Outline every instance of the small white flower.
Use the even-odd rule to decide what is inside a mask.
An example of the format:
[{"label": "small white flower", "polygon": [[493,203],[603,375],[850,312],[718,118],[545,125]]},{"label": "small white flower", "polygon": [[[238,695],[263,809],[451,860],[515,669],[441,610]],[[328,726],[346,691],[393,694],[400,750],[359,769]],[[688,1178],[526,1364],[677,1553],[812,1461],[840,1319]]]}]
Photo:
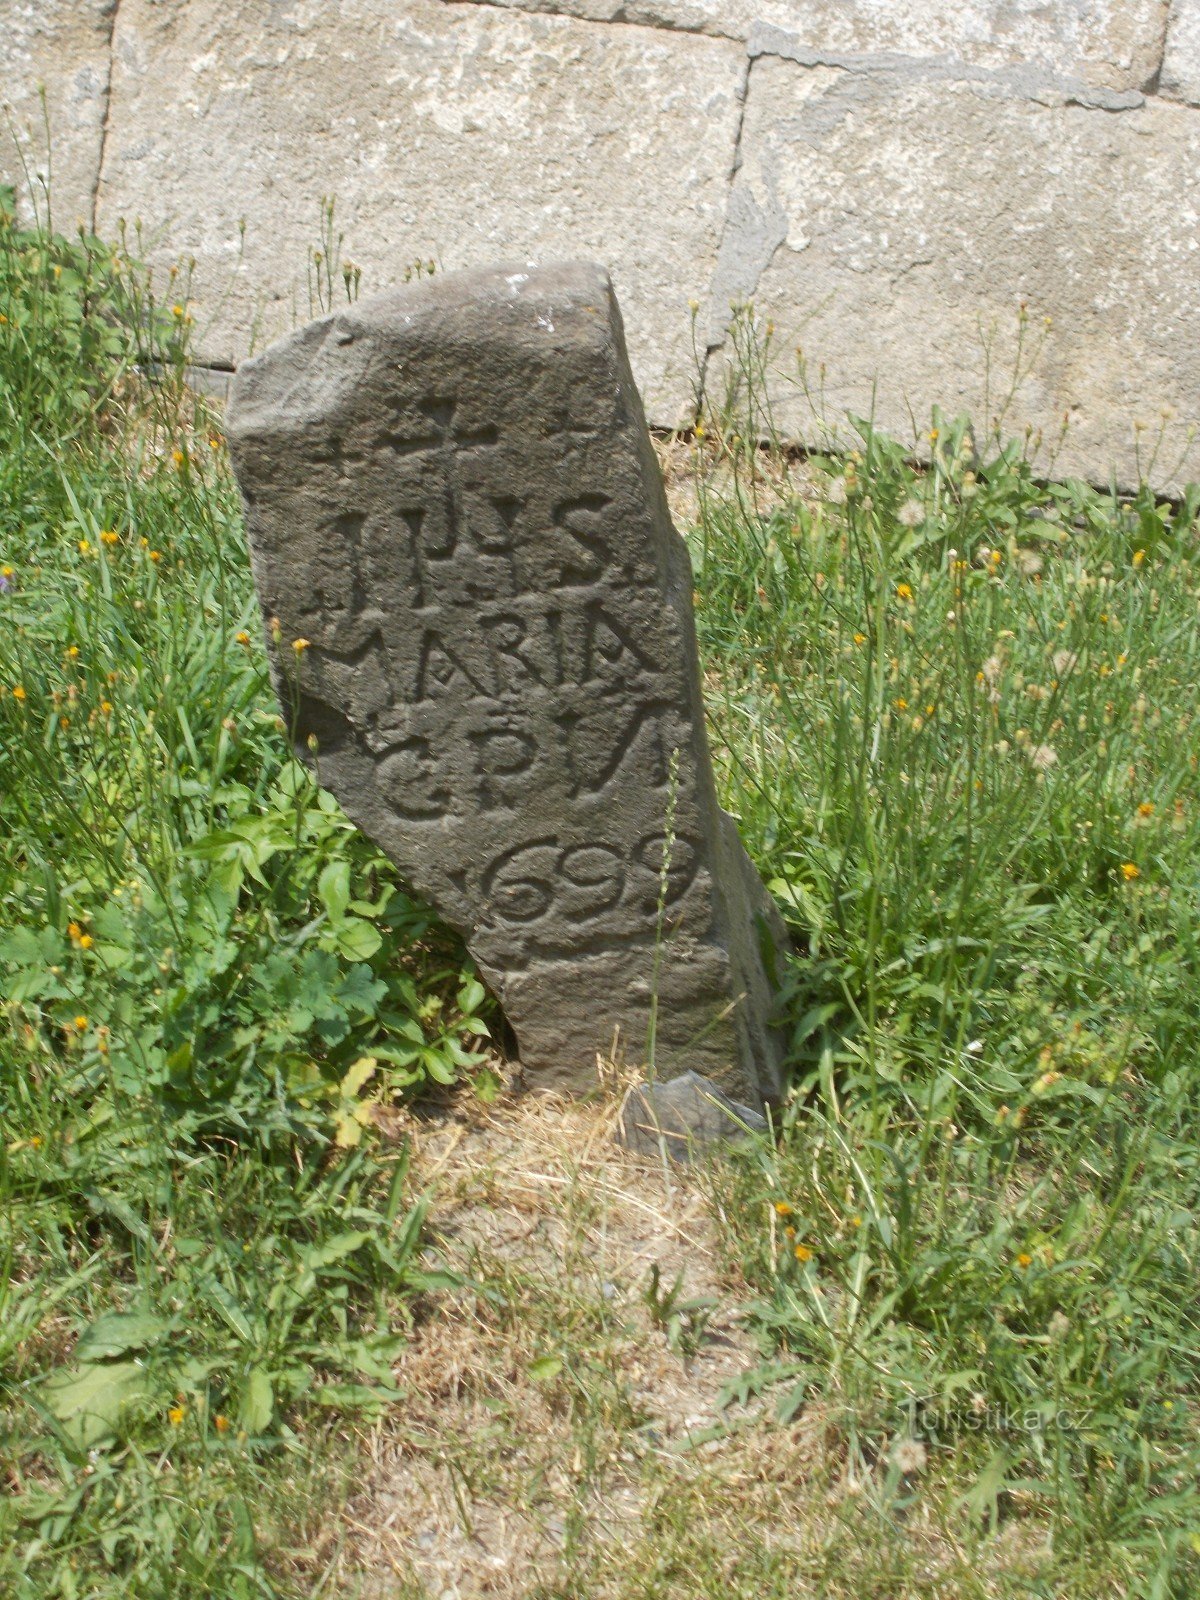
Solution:
[{"label": "small white flower", "polygon": [[1039,744],[1031,748],[1029,752],[1029,759],[1032,765],[1039,771],[1046,771],[1057,763],[1058,758],[1056,750],[1051,745]]},{"label": "small white flower", "polygon": [[1072,672],[1077,665],[1078,657],[1076,653],[1065,649],[1054,652],[1052,659],[1052,664],[1056,675],[1061,678]]},{"label": "small white flower", "polygon": [[966,1047],[967,1052],[971,1054],[976,1055],[982,1052],[984,1047],[983,1041],[979,1039],[975,1039],[968,1043]]}]

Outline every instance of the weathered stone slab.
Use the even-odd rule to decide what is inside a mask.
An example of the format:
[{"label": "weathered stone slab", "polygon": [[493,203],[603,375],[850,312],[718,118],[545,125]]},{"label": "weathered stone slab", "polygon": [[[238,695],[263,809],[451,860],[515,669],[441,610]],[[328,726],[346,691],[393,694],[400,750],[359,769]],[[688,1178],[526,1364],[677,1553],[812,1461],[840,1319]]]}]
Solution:
[{"label": "weathered stone slab", "polygon": [[483,0],[525,11],[561,13],[598,20],[651,25],[745,39],[762,23],[787,31],[815,63],[846,55],[891,55],[912,58],[936,56],[991,68],[1039,68],[1063,78],[1076,77],[1092,86],[1143,88],[1158,69],[1170,0],[999,0],[966,0],[956,5],[934,5],[925,0]]},{"label": "weathered stone slab", "polygon": [[732,1100],[695,1072],[689,1071],[667,1081],[639,1085],[630,1092],[622,1108],[620,1133],[621,1143],[633,1153],[655,1156],[665,1152],[672,1160],[690,1164],[705,1147],[767,1133],[769,1124],[759,1110]]},{"label": "weathered stone slab", "polygon": [[727,41],[416,0],[345,0],[336,6],[285,0],[122,0],[116,30],[112,112],[99,200],[103,228],[140,215],[156,264],[193,256],[199,359],[229,364],[314,315],[307,289],[308,252],[319,244],[320,198],[336,197],[336,219],[369,293],[397,283],[414,259],[436,258],[447,270],[502,259],[560,259],[584,253],[608,262],[629,315],[633,366],[654,419],[674,423],[692,396],[695,372],[687,301],[706,292],[721,236],[745,70],[743,52]]},{"label": "weathered stone slab", "polygon": [[1160,89],[1163,94],[1195,106],[1200,106],[1200,0],[1173,0],[1161,73]]},{"label": "weathered stone slab", "polygon": [[[1154,473],[1162,481],[1175,470],[1185,427],[1200,417],[1200,118],[1177,104],[1112,97],[1087,105],[1064,91],[1034,100],[995,78],[954,77],[928,67],[856,73],[763,57],[752,66],[742,153],[714,296],[718,323],[733,299],[752,297],[760,315],[775,320],[780,353],[802,344],[811,382],[831,420],[854,410],[908,440],[928,426],[931,405],[972,412],[979,427],[996,414],[1013,374],[1019,305],[1028,302],[1025,357],[1045,334],[1043,352],[1006,413],[1006,428],[1018,434],[1027,421],[1053,441],[1066,413],[1071,425],[1060,453],[1044,450],[1039,461],[1051,474],[1137,481],[1134,422],[1142,421],[1141,460],[1167,406],[1176,417]],[[776,421],[790,435],[816,441],[823,433],[799,384],[780,377],[776,392]]]},{"label": "weathered stone slab", "polygon": [[627,358],[615,298],[602,268],[576,266],[478,271],[434,278],[313,323],[239,369],[229,413],[230,447],[247,506],[255,574],[265,615],[279,618],[278,690],[298,725],[299,748],[316,736],[320,777],[417,890],[462,932],[515,1029],[526,1068],[546,1083],[594,1084],[596,1059],[619,1036],[628,1059],[643,1062],[657,995],[656,1069],[663,1078],[694,1068],[739,1099],[759,1101],[778,1092],[779,1041],[766,1024],[771,1000],[763,953],[784,942],[780,920],[716,799],[705,739],[687,551],[672,526]]},{"label": "weathered stone slab", "polygon": [[[21,156],[34,182],[42,213],[46,199],[37,175],[50,177],[52,226],[71,235],[81,221],[90,231],[94,193],[98,182],[109,77],[109,43],[116,0],[0,0],[0,94],[11,112],[20,155],[8,127],[0,127],[0,181],[12,183],[22,194],[26,183]],[[49,164],[44,115],[50,130]],[[45,89],[45,114],[38,95]],[[22,214],[29,217],[28,205],[22,204]]]}]

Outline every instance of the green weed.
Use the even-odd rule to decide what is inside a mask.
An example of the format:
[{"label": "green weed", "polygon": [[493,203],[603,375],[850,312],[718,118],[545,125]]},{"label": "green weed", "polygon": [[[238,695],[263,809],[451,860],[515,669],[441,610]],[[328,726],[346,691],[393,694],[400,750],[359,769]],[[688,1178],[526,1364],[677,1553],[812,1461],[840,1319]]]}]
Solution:
[{"label": "green weed", "polygon": [[352,1458],[344,1418],[374,1416],[396,1400],[390,1369],[423,1279],[416,1265],[423,1211],[405,1192],[404,1160],[362,1137],[386,1102],[477,1069],[486,998],[458,943],[402,891],[388,862],[361,838],[293,749],[269,685],[236,495],[216,422],[183,384],[191,322],[185,272],[171,276],[165,305],[125,248],[16,227],[10,194],[0,194],[0,1206],[0,1467],[11,1492],[0,1507],[0,1591],[18,1596],[314,1594],[330,1554],[319,1517]]},{"label": "green weed", "polygon": [[[782,1416],[820,1399],[840,1432],[848,1472],[898,1517],[946,1465],[961,1486],[961,1521],[999,1529],[1024,1517],[1044,1531],[1043,1579],[1121,1559],[1131,1594],[1184,1595],[1197,1580],[1199,1330],[1194,1286],[1199,1259],[1195,1060],[1200,1045],[1198,708],[1200,651],[1196,488],[1177,503],[1037,480],[1023,446],[979,440],[967,420],[932,419],[925,465],[860,419],[856,450],[798,466],[738,435],[719,412],[708,424],[725,487],[718,497],[702,481],[697,556],[700,624],[725,787],[793,929],[799,951],[782,997],[795,1081],[778,1144],[739,1166],[726,1207],[762,1295],[757,1322],[778,1356]],[[740,367],[743,396],[757,382],[754,363]]]}]

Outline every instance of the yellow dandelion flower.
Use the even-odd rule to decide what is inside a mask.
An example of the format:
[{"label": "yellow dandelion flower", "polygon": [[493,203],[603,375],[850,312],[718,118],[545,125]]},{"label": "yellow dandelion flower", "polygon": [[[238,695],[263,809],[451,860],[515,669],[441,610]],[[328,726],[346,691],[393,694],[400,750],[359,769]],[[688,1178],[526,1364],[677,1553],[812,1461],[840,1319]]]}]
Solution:
[{"label": "yellow dandelion flower", "polygon": [[107,715],[111,714],[113,707],[112,702],[106,699],[101,701],[100,708],[102,714]]},{"label": "yellow dandelion flower", "polygon": [[897,710],[903,711],[907,709],[908,703],[906,699],[902,697],[898,697],[894,702],[894,705]]},{"label": "yellow dandelion flower", "polygon": [[1127,881],[1132,881],[1140,877],[1140,870],[1137,865],[1131,862],[1126,862],[1121,865],[1120,870],[1123,878]]},{"label": "yellow dandelion flower", "polygon": [[5,565],[0,568],[0,577],[7,581],[12,579],[15,575],[15,569],[9,565]]},{"label": "yellow dandelion flower", "polygon": [[172,461],[177,468],[181,468],[184,464],[185,458],[184,451],[175,448],[172,452]]},{"label": "yellow dandelion flower", "polygon": [[1137,808],[1137,815],[1143,818],[1147,818],[1153,815],[1155,808],[1154,803],[1146,801],[1142,801]]},{"label": "yellow dandelion flower", "polygon": [[59,724],[62,729],[68,729],[70,726],[70,717],[64,714],[59,716]]},{"label": "yellow dandelion flower", "polygon": [[177,1427],[182,1424],[187,1414],[186,1406],[181,1403],[173,1406],[168,1411],[168,1421],[172,1426]]},{"label": "yellow dandelion flower", "polygon": [[855,645],[860,645],[866,642],[867,635],[860,632],[856,632],[853,637],[853,641]]},{"label": "yellow dandelion flower", "polygon": [[119,542],[119,535],[115,532],[111,530],[103,530],[100,535],[101,542],[110,548]]},{"label": "yellow dandelion flower", "polygon": [[21,685],[15,685],[12,690],[13,697],[19,702],[23,702],[27,697],[25,688]]},{"label": "yellow dandelion flower", "polygon": [[855,1215],[850,1218],[850,1226],[855,1229],[862,1227],[862,1219],[860,1215]]},{"label": "yellow dandelion flower", "polygon": [[906,600],[911,600],[913,597],[913,591],[911,586],[907,582],[902,582],[896,586],[896,594],[899,599]]},{"label": "yellow dandelion flower", "polygon": [[90,934],[84,933],[79,936],[78,942],[80,949],[87,950],[92,947],[94,942],[93,938]]},{"label": "yellow dandelion flower", "polygon": [[73,942],[78,940],[81,935],[81,926],[76,922],[72,921],[68,923],[67,931],[68,936]]},{"label": "yellow dandelion flower", "polygon": [[214,1416],[213,1421],[216,1431],[223,1434],[228,1431],[230,1425],[229,1418],[219,1413]]},{"label": "yellow dandelion flower", "polygon": [[79,646],[73,645],[67,648],[66,654],[67,658],[71,660],[77,659],[80,653]]},{"label": "yellow dandelion flower", "polygon": [[305,638],[297,638],[292,641],[292,649],[299,658],[310,646],[310,641]]},{"label": "yellow dandelion flower", "polygon": [[812,1249],[801,1243],[795,1246],[793,1253],[798,1262],[802,1264],[809,1262],[813,1257]]},{"label": "yellow dandelion flower", "polygon": [[249,647],[251,640],[249,633],[243,630],[238,632],[235,637],[235,642],[244,647]]},{"label": "yellow dandelion flower", "polygon": [[74,1019],[74,1026],[77,1031],[81,1033],[87,1030],[88,1024],[88,1017],[84,1014],[79,1014]]},{"label": "yellow dandelion flower", "polygon": [[78,548],[81,554],[88,555],[91,551],[92,547],[90,542],[87,538],[83,538],[78,541]]},{"label": "yellow dandelion flower", "polygon": [[1016,1263],[1019,1268],[1024,1269],[1028,1268],[1032,1264],[1033,1258],[1028,1252],[1020,1252],[1016,1258]]},{"label": "yellow dandelion flower", "polygon": [[1142,549],[1138,549],[1133,553],[1132,560],[1132,564],[1135,568],[1139,567],[1144,563],[1146,552]]},{"label": "yellow dandelion flower", "polygon": [[779,1200],[774,1203],[774,1209],[777,1215],[784,1217],[792,1214],[792,1208],[789,1203],[783,1200]]}]

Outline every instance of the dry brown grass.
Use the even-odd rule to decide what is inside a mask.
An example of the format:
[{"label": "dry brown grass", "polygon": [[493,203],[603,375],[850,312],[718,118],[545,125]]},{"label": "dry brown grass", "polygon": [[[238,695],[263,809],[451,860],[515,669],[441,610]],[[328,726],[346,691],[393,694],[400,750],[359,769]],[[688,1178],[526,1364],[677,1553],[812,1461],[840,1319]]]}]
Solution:
[{"label": "dry brown grass", "polygon": [[[630,1156],[612,1141],[618,1100],[586,1103],[533,1093],[493,1111],[462,1101],[433,1122],[407,1117],[403,1131],[413,1140],[415,1181],[432,1194],[437,1260],[462,1280],[428,1298],[396,1377],[409,1399],[371,1439],[369,1482],[351,1508],[354,1565],[372,1574],[366,1593],[442,1595],[516,1597],[545,1592],[580,1562],[602,1569],[642,1541],[664,1498],[703,1488],[710,1517],[735,1543],[751,1534],[745,1506],[753,1498],[763,1525],[786,1526],[780,1504],[821,1453],[815,1429],[776,1429],[742,1408],[721,1409],[721,1389],[758,1359],[736,1309],[746,1289],[716,1243],[703,1177]],[[701,1301],[672,1328],[667,1295],[679,1280],[673,1308]],[[662,1286],[657,1316],[646,1295],[654,1266]]]}]

